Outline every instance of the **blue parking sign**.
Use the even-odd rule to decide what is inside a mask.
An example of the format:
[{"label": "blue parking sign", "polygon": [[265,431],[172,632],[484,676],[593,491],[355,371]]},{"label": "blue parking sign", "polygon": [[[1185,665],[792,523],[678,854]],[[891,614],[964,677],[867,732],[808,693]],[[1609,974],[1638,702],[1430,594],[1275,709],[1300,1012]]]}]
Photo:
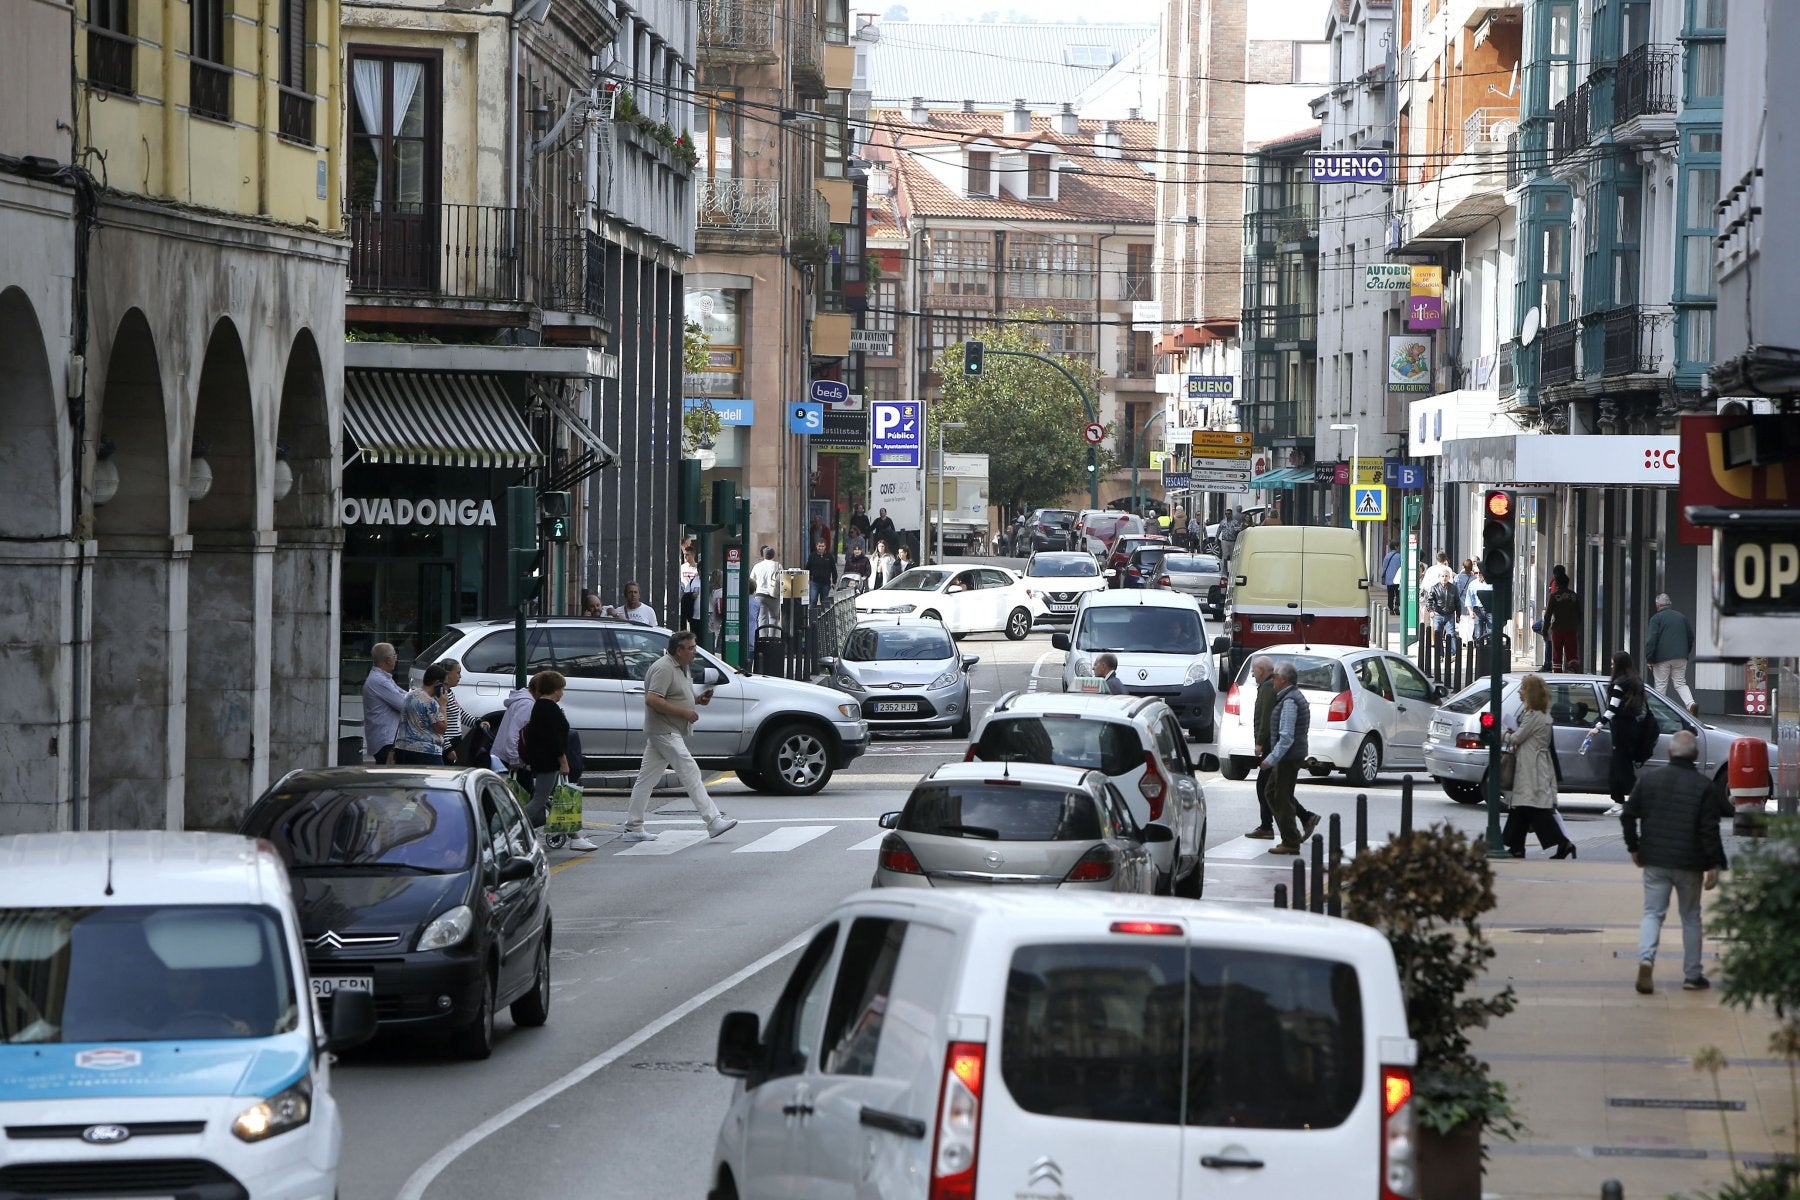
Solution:
[{"label": "blue parking sign", "polygon": [[916,469],[922,464],[923,424],[920,404],[914,401],[877,401],[870,404],[870,463],[872,467],[895,467]]}]

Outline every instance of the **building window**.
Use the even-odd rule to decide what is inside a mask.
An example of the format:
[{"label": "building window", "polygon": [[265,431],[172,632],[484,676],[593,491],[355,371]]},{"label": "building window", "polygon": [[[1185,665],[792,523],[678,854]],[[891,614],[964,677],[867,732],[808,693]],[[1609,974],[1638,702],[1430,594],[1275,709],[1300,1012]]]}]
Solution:
[{"label": "building window", "polygon": [[278,124],[279,135],[286,139],[310,145],[314,142],[314,100],[309,87],[307,46],[312,4],[310,0],[281,0]]},{"label": "building window", "polygon": [[868,286],[868,307],[864,315],[864,329],[893,333],[897,328],[898,285],[896,281],[883,279]]},{"label": "building window", "polygon": [[1677,324],[1677,375],[1684,382],[1696,382],[1712,361],[1716,286],[1714,246],[1721,181],[1720,159],[1721,135],[1717,126],[1684,129],[1678,155],[1677,235],[1678,247],[1674,296]]},{"label": "building window", "polygon": [[992,325],[987,321],[934,317],[929,322],[927,337],[933,369],[936,369],[936,360],[943,350],[972,338],[978,338]]},{"label": "building window", "polygon": [[967,166],[967,194],[972,197],[993,195],[992,166],[992,153],[987,151],[969,151]]},{"label": "building window", "polygon": [[701,175],[716,179],[728,179],[736,176],[736,159],[740,113],[738,93],[735,89],[700,91],[695,96],[697,170]]},{"label": "building window", "polygon": [[125,95],[134,94],[134,57],[135,39],[131,36],[130,15],[130,0],[89,0],[87,31],[87,82],[95,88]]},{"label": "building window", "polygon": [[1095,295],[1096,241],[1091,236],[1070,234],[1014,234],[1006,242],[1005,295],[1010,298],[1033,299],[1090,299]]},{"label": "building window", "polygon": [[1126,266],[1121,289],[1121,299],[1133,301],[1154,299],[1156,292],[1153,275],[1154,245],[1138,243],[1126,246]]},{"label": "building window", "polygon": [[1051,162],[1049,154],[1027,154],[1028,177],[1028,199],[1048,199],[1051,195]]},{"label": "building window", "polygon": [[744,387],[744,313],[746,292],[736,289],[702,289],[687,291],[684,300],[685,320],[700,324],[708,344],[708,364],[704,371],[684,376],[684,392],[689,396],[741,398],[746,395]]},{"label": "building window", "polygon": [[1637,188],[1621,188],[1616,195],[1613,247],[1612,297],[1614,305],[1634,305],[1638,302],[1639,280],[1639,259],[1642,217],[1642,196]]},{"label": "building window", "polygon": [[1044,337],[1049,354],[1067,356],[1092,360],[1096,351],[1096,328],[1092,320],[1081,320],[1068,323],[1045,324],[1034,327]]},{"label": "building window", "polygon": [[415,213],[438,200],[438,187],[431,168],[436,159],[437,101],[431,61],[394,57],[358,55],[352,59],[353,103],[349,106],[352,141],[350,200],[352,208],[394,208]]},{"label": "building window", "polygon": [[1681,38],[1686,42],[1687,86],[1687,105],[1691,107],[1716,108],[1721,106],[1724,82],[1724,49],[1726,0],[1688,0],[1687,22]]},{"label": "building window", "polygon": [[990,297],[993,293],[993,235],[984,231],[934,231],[929,235],[930,273],[928,289],[933,295],[945,296]]},{"label": "building window", "polygon": [[1153,375],[1155,366],[1154,341],[1154,334],[1149,331],[1134,330],[1129,332],[1125,361],[1123,365],[1123,373],[1136,378],[1144,378]]},{"label": "building window", "polygon": [[1529,96],[1538,115],[1547,115],[1568,96],[1573,87],[1574,61],[1575,17],[1571,0],[1551,0],[1550,4],[1537,10],[1542,22],[1539,35],[1539,53],[1526,65],[1535,77],[1530,84]]},{"label": "building window", "polygon": [[899,371],[894,369],[866,369],[864,373],[862,394],[866,403],[900,400]]},{"label": "building window", "polygon": [[190,0],[191,25],[190,58],[190,110],[194,114],[227,121],[231,120],[231,74],[227,66],[225,28],[225,0]]}]

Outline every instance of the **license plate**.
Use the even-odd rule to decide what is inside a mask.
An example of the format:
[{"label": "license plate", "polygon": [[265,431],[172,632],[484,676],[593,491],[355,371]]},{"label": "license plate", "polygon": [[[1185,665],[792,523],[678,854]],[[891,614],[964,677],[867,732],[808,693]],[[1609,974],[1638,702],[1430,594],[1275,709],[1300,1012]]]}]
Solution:
[{"label": "license plate", "polygon": [[316,977],[311,979],[312,994],[316,997],[327,998],[339,991],[357,991],[373,994],[373,976],[361,976],[329,977]]},{"label": "license plate", "polygon": [[1435,721],[1431,725],[1431,732],[1435,735],[1444,736],[1448,736],[1452,734],[1454,728],[1451,722]]},{"label": "license plate", "polygon": [[1047,606],[1052,612],[1072,612],[1076,606],[1072,603],[1052,603]]},{"label": "license plate", "polygon": [[918,711],[918,704],[914,701],[878,701],[871,704],[871,711],[878,713],[890,713],[899,714],[914,713]]},{"label": "license plate", "polygon": [[1293,624],[1282,622],[1252,622],[1252,632],[1291,632]]}]

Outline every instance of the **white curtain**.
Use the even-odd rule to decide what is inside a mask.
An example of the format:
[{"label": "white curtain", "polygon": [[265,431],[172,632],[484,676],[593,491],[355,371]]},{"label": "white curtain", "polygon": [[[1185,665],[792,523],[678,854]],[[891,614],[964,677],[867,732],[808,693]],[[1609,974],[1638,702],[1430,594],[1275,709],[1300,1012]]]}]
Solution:
[{"label": "white curtain", "polygon": [[[394,106],[390,118],[392,135],[399,135],[405,122],[411,104],[422,80],[423,63],[396,61],[392,63]],[[404,180],[397,180],[397,189],[404,184]]]},{"label": "white curtain", "polygon": [[[353,61],[353,81],[356,104],[364,128],[372,138],[378,139],[384,127],[384,91],[383,64],[380,60],[360,58]],[[382,155],[378,140],[375,148],[376,170],[376,183],[374,191],[374,208],[380,210],[382,194]]]}]

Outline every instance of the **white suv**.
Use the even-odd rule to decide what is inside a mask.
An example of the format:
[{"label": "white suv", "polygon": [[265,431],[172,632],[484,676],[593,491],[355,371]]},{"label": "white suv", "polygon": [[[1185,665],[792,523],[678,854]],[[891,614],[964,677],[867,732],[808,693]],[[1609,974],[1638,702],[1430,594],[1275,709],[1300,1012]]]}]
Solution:
[{"label": "white suv", "polygon": [[1112,652],[1119,662],[1117,674],[1127,694],[1155,696],[1168,704],[1196,742],[1213,742],[1216,731],[1216,695],[1208,632],[1198,603],[1192,596],[1155,589],[1122,589],[1085,594],[1080,600],[1069,632],[1052,634],[1052,646],[1068,652],[1063,666],[1062,685],[1064,692],[1078,691],[1076,680],[1093,675],[1094,660],[1103,652]]},{"label": "white suv", "polygon": [[1139,825],[1167,825],[1173,837],[1149,844],[1158,873],[1157,893],[1199,898],[1203,892],[1207,808],[1195,770],[1217,770],[1216,756],[1204,754],[1197,765],[1190,759],[1180,727],[1168,706],[1156,698],[1074,694],[1012,693],[1001,698],[982,719],[974,733],[965,761],[1005,762],[1022,761],[1095,770],[1105,774],[1128,803]]},{"label": "white suv", "polygon": [[1412,1070],[1416,1058],[1391,949],[1379,931],[1349,921],[1293,911],[1123,895],[999,888],[864,892],[847,898],[815,929],[764,1025],[753,1012],[724,1016],[715,1065],[737,1082],[715,1143],[711,1200],[771,1200],[799,1196],[1147,1197],[1192,1200],[1238,1193],[1266,1200],[1309,1200],[1322,1194],[1372,1197],[1416,1194]]},{"label": "white suv", "polygon": [[[750,787],[787,794],[813,794],[868,748],[871,733],[858,703],[833,689],[780,678],[744,675],[702,649],[691,667],[696,685],[716,689],[687,742],[702,767],[732,769]],[[645,751],[643,684],[651,665],[667,651],[669,630],[605,618],[549,617],[529,622],[525,675],[552,668],[568,679],[562,707],[581,741],[586,768],[636,770]],[[413,662],[412,679],[418,681],[427,665],[445,657],[457,660],[464,670],[455,696],[470,721],[499,716],[514,685],[515,629],[512,621],[490,620],[457,624]]]}]

